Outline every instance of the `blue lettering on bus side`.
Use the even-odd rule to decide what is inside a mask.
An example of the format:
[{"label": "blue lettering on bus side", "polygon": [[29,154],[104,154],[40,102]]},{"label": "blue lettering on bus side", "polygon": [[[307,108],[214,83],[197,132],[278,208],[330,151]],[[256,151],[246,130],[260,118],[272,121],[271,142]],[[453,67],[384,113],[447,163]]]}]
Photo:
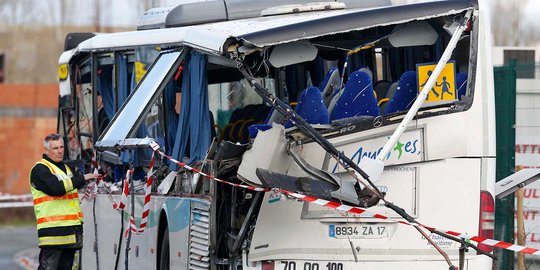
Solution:
[{"label": "blue lettering on bus side", "polygon": [[419,140],[413,140],[415,141],[410,141],[406,143],[405,147],[405,151],[412,154],[416,153],[417,149],[416,145],[418,141]]},{"label": "blue lettering on bus side", "polygon": [[[376,159],[380,154],[383,148],[384,147],[380,147],[377,151],[364,151],[363,146],[359,146],[350,159],[358,165],[363,157],[368,157],[372,159]],[[393,150],[398,152],[398,160],[401,158],[403,151],[406,153],[414,154],[418,152],[417,144],[419,140],[415,138],[415,140],[408,141],[403,144],[400,142],[395,143],[397,146]],[[337,161],[332,169],[332,173],[336,172],[338,165]],[[392,153],[391,151],[387,154],[386,159],[390,159]],[[341,153],[342,155],[346,155],[342,150]]]}]

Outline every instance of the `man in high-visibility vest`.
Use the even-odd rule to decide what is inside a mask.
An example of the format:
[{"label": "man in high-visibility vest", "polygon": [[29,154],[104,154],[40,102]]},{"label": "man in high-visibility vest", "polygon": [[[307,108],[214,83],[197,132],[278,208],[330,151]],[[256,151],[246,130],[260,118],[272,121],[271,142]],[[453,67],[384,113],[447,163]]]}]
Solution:
[{"label": "man in high-visibility vest", "polygon": [[37,222],[37,226],[39,246],[41,250],[39,256],[39,270],[52,270],[60,269],[71,270],[73,265],[75,252],[82,248],[82,229],[83,217],[79,202],[77,188],[83,187],[87,181],[97,178],[99,174],[73,174],[72,170],[62,162],[64,155],[64,143],[62,137],[58,134],[49,134],[44,140],[44,155],[32,168],[30,174],[30,188],[33,196],[34,210]]}]

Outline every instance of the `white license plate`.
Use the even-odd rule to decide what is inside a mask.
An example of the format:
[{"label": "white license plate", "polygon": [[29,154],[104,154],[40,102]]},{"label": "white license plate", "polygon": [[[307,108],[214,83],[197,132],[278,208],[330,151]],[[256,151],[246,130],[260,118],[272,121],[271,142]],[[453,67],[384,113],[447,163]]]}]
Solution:
[{"label": "white license plate", "polygon": [[345,238],[368,239],[388,238],[388,227],[384,225],[378,224],[329,224],[329,237],[334,238],[341,239]]},{"label": "white license plate", "polygon": [[298,261],[300,260],[290,261],[283,260],[281,261],[277,261],[274,269],[279,270],[350,270],[354,269],[354,270],[358,269],[358,264],[351,265],[351,262],[344,262],[322,261]]}]

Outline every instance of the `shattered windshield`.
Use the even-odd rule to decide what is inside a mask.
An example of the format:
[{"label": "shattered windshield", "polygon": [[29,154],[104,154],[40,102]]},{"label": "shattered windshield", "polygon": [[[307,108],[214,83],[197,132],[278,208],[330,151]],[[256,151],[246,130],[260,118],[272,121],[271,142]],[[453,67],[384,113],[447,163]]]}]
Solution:
[{"label": "shattered windshield", "polygon": [[150,69],[143,78],[142,82],[138,85],[136,90],[131,94],[126,102],[115,116],[103,135],[99,139],[99,146],[110,146],[115,144],[119,141],[132,136],[131,132],[137,128],[142,121],[140,117],[145,111],[150,109],[149,107],[150,101],[156,98],[164,87],[163,82],[167,76],[172,76],[175,64],[179,64],[177,60],[180,56],[182,52],[175,51],[168,53],[164,53],[159,56]]}]

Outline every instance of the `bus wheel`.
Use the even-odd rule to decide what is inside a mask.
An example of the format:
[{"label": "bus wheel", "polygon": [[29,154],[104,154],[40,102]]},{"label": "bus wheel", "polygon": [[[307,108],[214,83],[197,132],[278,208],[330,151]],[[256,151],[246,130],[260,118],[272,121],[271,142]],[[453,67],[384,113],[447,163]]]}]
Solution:
[{"label": "bus wheel", "polygon": [[168,227],[165,227],[163,234],[163,237],[161,243],[161,250],[159,258],[159,270],[169,270],[170,268],[170,255],[169,236],[169,232]]}]

